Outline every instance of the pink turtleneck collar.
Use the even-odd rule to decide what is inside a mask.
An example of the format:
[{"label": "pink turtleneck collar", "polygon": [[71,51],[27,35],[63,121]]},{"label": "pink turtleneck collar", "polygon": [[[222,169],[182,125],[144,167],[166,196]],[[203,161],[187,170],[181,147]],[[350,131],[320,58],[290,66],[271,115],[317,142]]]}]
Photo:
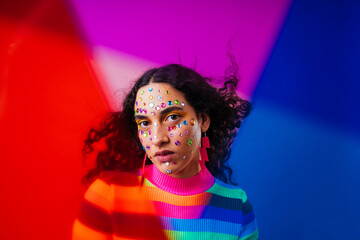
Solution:
[{"label": "pink turtleneck collar", "polygon": [[204,164],[201,164],[201,170],[199,173],[192,177],[184,179],[175,178],[161,172],[156,168],[154,164],[145,167],[145,178],[157,187],[167,192],[178,195],[192,195],[201,193],[209,189],[213,186],[215,180]]}]

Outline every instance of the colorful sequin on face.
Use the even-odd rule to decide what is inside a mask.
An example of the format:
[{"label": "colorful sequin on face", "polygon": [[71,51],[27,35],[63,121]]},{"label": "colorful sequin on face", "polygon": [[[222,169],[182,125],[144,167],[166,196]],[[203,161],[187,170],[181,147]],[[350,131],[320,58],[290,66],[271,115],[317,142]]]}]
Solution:
[{"label": "colorful sequin on face", "polygon": [[183,124],[186,125],[189,123],[185,120],[184,122],[183,120]]},{"label": "colorful sequin on face", "polygon": [[181,102],[181,106],[184,107],[185,105],[185,103],[183,102]]},{"label": "colorful sequin on face", "polygon": [[175,135],[171,133],[170,136],[171,137],[173,137]]},{"label": "colorful sequin on face", "polygon": [[167,89],[166,92],[166,94],[169,94],[170,93]]},{"label": "colorful sequin on face", "polygon": [[146,145],[146,149],[149,150],[150,150],[150,146],[148,145]]},{"label": "colorful sequin on face", "polygon": [[152,108],[156,105],[152,102],[150,102],[149,105],[150,108]]},{"label": "colorful sequin on face", "polygon": [[160,95],[158,95],[157,98],[158,101],[160,101],[164,98]]},{"label": "colorful sequin on face", "polygon": [[142,96],[145,92],[144,89],[143,91],[141,91]]},{"label": "colorful sequin on face", "polygon": [[159,111],[161,109],[160,106],[156,106],[155,109]]},{"label": "colorful sequin on face", "polygon": [[189,130],[185,130],[185,134],[188,135],[189,134]]},{"label": "colorful sequin on face", "polygon": [[149,92],[152,92],[153,88],[149,88]]},{"label": "colorful sequin on face", "polygon": [[163,102],[161,105],[162,108],[165,108],[166,106],[165,102],[164,104]]},{"label": "colorful sequin on face", "polygon": [[193,141],[191,138],[187,140],[187,145],[190,146],[192,145]]},{"label": "colorful sequin on face", "polygon": [[175,141],[175,145],[178,146],[180,145],[180,142],[179,141]]},{"label": "colorful sequin on face", "polygon": [[181,128],[183,126],[180,124],[175,125],[179,128]]},{"label": "colorful sequin on face", "polygon": [[152,100],[153,98],[152,94],[151,96],[150,94],[149,99]]},{"label": "colorful sequin on face", "polygon": [[195,124],[195,119],[193,117],[190,121],[190,123],[193,127]]},{"label": "colorful sequin on face", "polygon": [[170,106],[174,104],[173,103],[172,101],[168,101],[168,105]]},{"label": "colorful sequin on face", "polygon": [[175,105],[178,105],[180,103],[178,102],[180,101],[176,100],[174,101]]}]

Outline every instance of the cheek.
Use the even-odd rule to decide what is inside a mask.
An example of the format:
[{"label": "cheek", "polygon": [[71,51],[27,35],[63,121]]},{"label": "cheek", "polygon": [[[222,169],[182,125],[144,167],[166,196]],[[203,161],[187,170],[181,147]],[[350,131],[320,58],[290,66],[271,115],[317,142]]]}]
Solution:
[{"label": "cheek", "polygon": [[145,131],[139,130],[138,132],[138,136],[141,143],[145,151],[149,151],[150,149],[151,143],[153,136],[153,134],[151,130],[147,131]]},{"label": "cheek", "polygon": [[192,125],[189,123],[190,119],[188,120],[176,125],[168,127],[169,132],[172,143],[178,146],[180,146],[186,151],[190,151],[195,149],[199,142],[199,138],[197,129],[197,125]]}]

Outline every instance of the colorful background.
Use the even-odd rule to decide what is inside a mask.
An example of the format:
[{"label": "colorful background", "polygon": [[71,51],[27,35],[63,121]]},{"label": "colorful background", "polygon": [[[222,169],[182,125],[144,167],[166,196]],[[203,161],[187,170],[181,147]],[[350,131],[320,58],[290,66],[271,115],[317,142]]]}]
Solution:
[{"label": "colorful background", "polygon": [[232,149],[231,165],[235,172],[234,178],[247,193],[254,206],[261,239],[360,239],[360,176],[360,110],[359,106],[360,74],[360,2],[355,0],[337,1],[244,0],[240,1],[143,1],[28,0],[0,1],[0,164],[0,239],[69,239],[72,223],[77,213],[85,187],[80,183],[87,166],[83,165],[81,152],[83,140],[91,126],[95,126],[109,109],[118,109],[122,99],[132,82],[148,68],[171,63],[181,63],[215,79],[220,79],[229,63],[228,52],[233,53],[240,68],[241,80],[238,94],[254,102],[254,110],[244,124]]}]

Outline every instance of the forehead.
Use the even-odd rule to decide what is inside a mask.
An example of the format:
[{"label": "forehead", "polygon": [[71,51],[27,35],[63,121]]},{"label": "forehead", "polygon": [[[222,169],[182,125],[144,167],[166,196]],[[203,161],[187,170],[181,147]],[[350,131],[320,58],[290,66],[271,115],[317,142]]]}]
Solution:
[{"label": "forehead", "polygon": [[155,105],[159,104],[164,103],[167,105],[168,102],[173,104],[174,105],[181,105],[181,103],[185,103],[186,102],[183,93],[178,90],[174,88],[170,85],[166,83],[151,83],[145,86],[144,86],[138,90],[136,97],[136,101],[135,106],[137,106],[136,104],[142,103],[143,104],[154,103]]},{"label": "forehead", "polygon": [[185,99],[184,94],[170,85],[166,83],[151,83],[145,86],[144,86],[138,90],[136,97],[134,108],[136,115],[141,113],[147,115],[149,114],[154,115],[158,112],[160,112],[164,109],[171,107],[178,107],[184,110],[190,110],[191,108]]}]

